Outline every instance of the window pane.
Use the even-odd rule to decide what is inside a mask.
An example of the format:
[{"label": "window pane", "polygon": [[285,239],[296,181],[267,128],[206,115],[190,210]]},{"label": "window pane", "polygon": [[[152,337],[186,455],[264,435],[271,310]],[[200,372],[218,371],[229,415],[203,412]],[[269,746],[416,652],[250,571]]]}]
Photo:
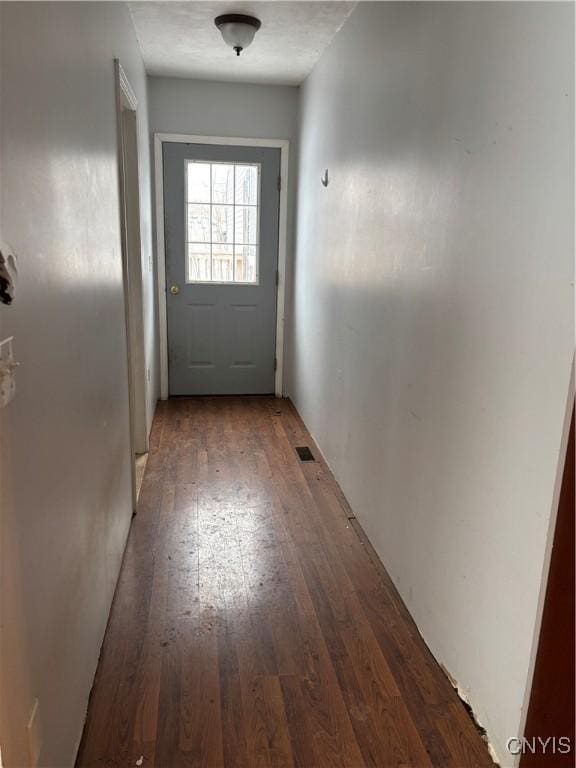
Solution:
[{"label": "window pane", "polygon": [[234,166],[225,164],[212,164],[212,203],[227,204],[232,204],[234,201]]},{"label": "window pane", "polygon": [[188,235],[187,240],[190,242],[210,242],[210,205],[188,204]]},{"label": "window pane", "polygon": [[226,243],[233,244],[234,240],[234,206],[212,206],[212,243]]},{"label": "window pane", "polygon": [[257,268],[257,250],[256,246],[249,246],[245,245],[241,246],[236,245],[235,250],[236,273],[235,278],[235,282],[247,282],[254,283],[258,281]]},{"label": "window pane", "polygon": [[187,202],[192,203],[210,203],[210,163],[205,163],[189,162],[187,165]]},{"label": "window pane", "polygon": [[229,282],[233,281],[233,247],[230,245],[220,245],[214,244],[212,252],[212,280],[218,282]]},{"label": "window pane", "polygon": [[236,165],[235,195],[235,203],[238,205],[256,205],[258,202],[258,166],[250,166]]},{"label": "window pane", "polygon": [[260,166],[256,164],[213,163],[190,161],[186,163],[186,266],[187,280],[191,282],[219,282],[258,283],[259,203]]},{"label": "window pane", "polygon": [[211,280],[210,265],[211,256],[210,253],[210,245],[192,243],[188,245],[188,273],[187,280],[190,282],[200,281],[205,282]]},{"label": "window pane", "polygon": [[258,242],[257,223],[257,207],[235,207],[235,244],[255,244]]}]

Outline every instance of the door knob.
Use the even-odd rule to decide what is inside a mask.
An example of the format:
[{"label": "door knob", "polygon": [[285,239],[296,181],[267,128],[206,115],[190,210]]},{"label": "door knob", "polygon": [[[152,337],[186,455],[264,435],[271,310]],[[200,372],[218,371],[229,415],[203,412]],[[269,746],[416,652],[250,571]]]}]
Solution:
[{"label": "door knob", "polygon": [[170,290],[171,294],[175,295],[179,294],[180,290],[179,286],[174,284],[175,285],[171,285]]}]

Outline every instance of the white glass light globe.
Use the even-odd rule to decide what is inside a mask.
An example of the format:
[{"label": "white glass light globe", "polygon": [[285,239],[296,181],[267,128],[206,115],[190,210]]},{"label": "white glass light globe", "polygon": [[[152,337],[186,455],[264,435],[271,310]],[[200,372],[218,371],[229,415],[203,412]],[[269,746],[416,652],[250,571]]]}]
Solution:
[{"label": "white glass light globe", "polygon": [[241,51],[248,47],[252,42],[256,32],[260,27],[261,23],[256,18],[239,14],[226,14],[215,19],[215,23],[221,33],[224,40],[236,53],[239,57]]}]

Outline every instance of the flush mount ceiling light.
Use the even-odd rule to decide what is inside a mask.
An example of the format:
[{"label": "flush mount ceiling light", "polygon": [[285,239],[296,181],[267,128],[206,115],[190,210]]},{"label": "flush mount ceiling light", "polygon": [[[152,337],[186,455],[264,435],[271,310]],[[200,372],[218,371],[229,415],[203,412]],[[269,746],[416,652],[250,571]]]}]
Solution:
[{"label": "flush mount ceiling light", "polygon": [[256,32],[261,26],[261,22],[256,18],[251,16],[240,14],[227,14],[216,17],[215,24],[221,33],[225,43],[231,47],[236,53],[238,57],[243,49],[248,47],[252,42]]}]

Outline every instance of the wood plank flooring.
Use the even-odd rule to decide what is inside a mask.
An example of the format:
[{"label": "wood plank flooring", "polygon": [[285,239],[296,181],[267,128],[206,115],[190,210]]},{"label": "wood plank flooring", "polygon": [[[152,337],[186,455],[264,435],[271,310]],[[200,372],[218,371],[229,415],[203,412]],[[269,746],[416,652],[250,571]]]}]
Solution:
[{"label": "wood plank flooring", "polygon": [[[484,744],[455,692],[425,646],[404,606],[290,402],[270,398],[181,398],[159,404],[136,517],[132,526],[100,660],[77,764],[81,768],[112,766],[236,768],[432,768],[476,768],[493,765]],[[293,448],[310,445],[317,461],[301,464]]]}]

